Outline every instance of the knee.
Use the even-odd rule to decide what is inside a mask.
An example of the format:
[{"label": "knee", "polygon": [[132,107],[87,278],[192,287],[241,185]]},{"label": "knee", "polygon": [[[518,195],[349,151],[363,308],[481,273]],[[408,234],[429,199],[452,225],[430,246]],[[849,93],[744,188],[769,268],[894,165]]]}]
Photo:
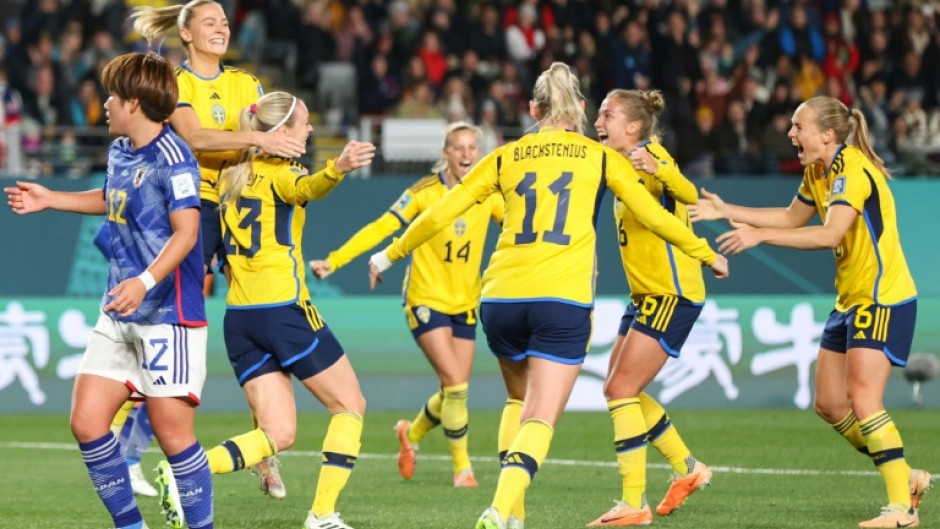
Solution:
[{"label": "knee", "polygon": [[70,419],[70,425],[71,433],[78,443],[87,443],[100,438],[107,433],[104,431],[99,432],[89,421],[82,420],[73,416]]},{"label": "knee", "polygon": [[831,403],[817,399],[814,403],[814,410],[817,415],[828,423],[830,424],[834,424],[843,419],[848,412],[848,406],[835,406]]},{"label": "knee", "polygon": [[296,427],[292,428],[284,428],[273,431],[266,431],[269,437],[274,444],[279,452],[287,450],[292,447],[296,439]]},{"label": "knee", "polygon": [[332,403],[324,403],[331,414],[350,412],[355,413],[363,417],[366,410],[366,400],[364,396],[361,392],[356,392],[355,394],[345,395],[337,397]]}]

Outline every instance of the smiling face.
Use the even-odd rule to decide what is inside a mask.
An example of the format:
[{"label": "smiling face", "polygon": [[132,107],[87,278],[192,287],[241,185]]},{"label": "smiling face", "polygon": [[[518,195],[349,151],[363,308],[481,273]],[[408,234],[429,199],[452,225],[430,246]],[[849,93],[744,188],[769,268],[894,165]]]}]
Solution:
[{"label": "smiling face", "polygon": [[625,102],[618,98],[606,98],[601,104],[595,124],[600,143],[610,147],[625,155],[635,147],[638,142],[637,133],[641,125],[640,121],[630,121],[627,115]]},{"label": "smiling face", "polygon": [[817,112],[805,104],[801,104],[794,113],[791,119],[792,124],[787,134],[793,145],[797,147],[798,157],[801,165],[806,166],[816,163],[827,164],[832,161],[827,159],[826,154],[834,140],[834,133],[831,129],[823,131],[819,128]]},{"label": "smiling face", "polygon": [[480,154],[477,135],[472,129],[462,129],[451,133],[447,145],[443,150],[443,157],[447,164],[447,169],[450,174],[460,179],[464,177],[475,163],[479,160]]},{"label": "smiling face", "polygon": [[190,54],[194,53],[216,57],[220,57],[226,53],[230,37],[229,23],[221,6],[213,2],[194,8],[187,27],[180,28],[180,35],[186,44]]}]

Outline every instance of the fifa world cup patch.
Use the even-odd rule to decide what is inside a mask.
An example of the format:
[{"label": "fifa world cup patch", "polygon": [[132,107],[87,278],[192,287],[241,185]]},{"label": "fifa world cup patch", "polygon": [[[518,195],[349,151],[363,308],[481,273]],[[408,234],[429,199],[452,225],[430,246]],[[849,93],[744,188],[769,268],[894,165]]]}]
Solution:
[{"label": "fifa world cup patch", "polygon": [[416,317],[424,324],[426,324],[429,322],[431,314],[429,307],[425,306],[418,306],[415,310]]},{"label": "fifa world cup patch", "polygon": [[831,194],[832,196],[844,194],[846,185],[846,180],[845,176],[841,176],[841,177],[836,178],[832,185],[832,189]]},{"label": "fifa world cup patch", "polygon": [[193,182],[193,176],[189,173],[183,173],[171,177],[171,181],[175,199],[180,200],[184,198],[191,197],[196,195],[196,188]]}]

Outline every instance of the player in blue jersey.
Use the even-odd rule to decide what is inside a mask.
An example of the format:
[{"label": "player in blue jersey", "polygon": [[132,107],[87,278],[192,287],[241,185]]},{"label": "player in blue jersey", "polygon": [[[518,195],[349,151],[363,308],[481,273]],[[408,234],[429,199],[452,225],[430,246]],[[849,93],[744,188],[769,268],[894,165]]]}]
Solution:
[{"label": "player in blue jersey", "polygon": [[[132,488],[135,494],[144,496],[155,497],[159,495],[158,491],[151,485],[144,475],[140,462],[143,454],[152,441],[154,436],[147,413],[146,403],[128,400],[121,408],[112,421],[111,430],[118,438],[126,459],[130,476]],[[93,242],[107,261],[111,259],[111,246],[109,222],[106,218],[101,224]]]},{"label": "player in blue jersey", "polygon": [[93,329],[75,381],[70,424],[94,486],[118,529],[139,529],[145,526],[132,491],[126,461],[109,426],[118,409],[132,396],[146,399],[153,430],[178,480],[170,484],[187,500],[180,508],[191,529],[213,528],[212,481],[204,452],[194,435],[193,420],[204,382],[207,331],[202,284],[204,276],[200,245],[199,168],[189,147],[164,124],[177,105],[177,84],[171,65],[157,55],[133,53],[117,57],[104,68],[101,81],[110,94],[105,106],[110,132],[118,137],[110,146],[105,187],[83,192],[56,192],[34,183],[22,182],[4,189],[13,212],[24,215],[48,209],[107,216],[111,253],[108,287],[101,300],[101,315]]}]

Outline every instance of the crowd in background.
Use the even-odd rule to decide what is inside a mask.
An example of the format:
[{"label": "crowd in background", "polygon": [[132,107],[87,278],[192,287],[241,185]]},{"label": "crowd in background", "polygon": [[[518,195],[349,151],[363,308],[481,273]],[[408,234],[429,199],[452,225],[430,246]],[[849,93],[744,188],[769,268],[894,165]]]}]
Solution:
[{"label": "crowd in background", "polygon": [[[590,118],[610,88],[659,88],[667,98],[661,138],[689,176],[734,175],[770,175],[799,172],[794,149],[786,135],[790,117],[797,103],[815,95],[830,95],[864,111],[876,149],[896,175],[940,174],[940,2],[894,2],[883,0],[527,0],[519,2],[436,0],[223,0],[233,28],[232,47],[263,48],[272,42],[295,51],[297,59],[280,65],[290,69],[291,89],[316,91],[321,63],[346,63],[356,70],[356,107],[340,117],[345,124],[356,124],[360,115],[423,117],[472,120],[484,129],[489,148],[533,125],[527,107],[534,75],[559,59],[571,65],[580,78]],[[22,3],[3,23],[0,45],[0,90],[3,124],[22,123],[25,152],[38,148],[43,126],[92,127],[104,125],[99,70],[115,55],[144,46],[126,24],[132,0],[37,0]],[[180,48],[167,43],[163,51],[176,63],[185,59]]]}]

